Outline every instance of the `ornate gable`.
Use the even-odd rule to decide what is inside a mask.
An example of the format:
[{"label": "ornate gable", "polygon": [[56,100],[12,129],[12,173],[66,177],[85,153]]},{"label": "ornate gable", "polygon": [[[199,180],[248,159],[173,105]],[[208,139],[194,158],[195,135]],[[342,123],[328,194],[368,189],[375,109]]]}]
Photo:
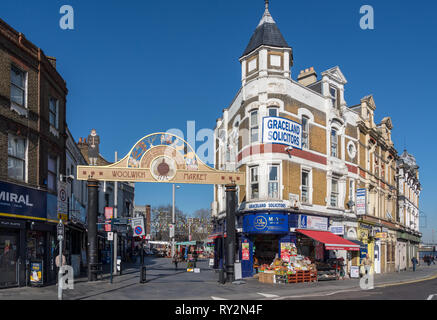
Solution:
[{"label": "ornate gable", "polygon": [[343,85],[347,84],[347,80],[342,72],[338,66],[335,67],[323,72],[322,74],[323,76],[327,76],[330,78]]}]

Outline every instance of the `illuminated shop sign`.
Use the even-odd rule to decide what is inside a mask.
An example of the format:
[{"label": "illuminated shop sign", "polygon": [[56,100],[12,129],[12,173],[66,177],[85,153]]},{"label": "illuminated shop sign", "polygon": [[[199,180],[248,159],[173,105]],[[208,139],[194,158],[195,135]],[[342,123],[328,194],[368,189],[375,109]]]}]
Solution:
[{"label": "illuminated shop sign", "polygon": [[302,128],[301,124],[285,118],[277,117],[263,117],[263,143],[280,144],[286,145],[298,149],[302,149],[302,143],[301,139],[302,133]]}]

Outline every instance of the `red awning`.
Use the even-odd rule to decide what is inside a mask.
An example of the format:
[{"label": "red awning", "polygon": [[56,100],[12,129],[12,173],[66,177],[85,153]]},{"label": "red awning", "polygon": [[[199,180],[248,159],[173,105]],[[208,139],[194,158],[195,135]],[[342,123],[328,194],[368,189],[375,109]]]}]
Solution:
[{"label": "red awning", "polygon": [[330,232],[324,231],[319,231],[307,230],[297,229],[296,231],[305,235],[315,240],[325,244],[326,250],[339,250],[356,251],[360,251],[360,246],[352,242],[338,236]]}]

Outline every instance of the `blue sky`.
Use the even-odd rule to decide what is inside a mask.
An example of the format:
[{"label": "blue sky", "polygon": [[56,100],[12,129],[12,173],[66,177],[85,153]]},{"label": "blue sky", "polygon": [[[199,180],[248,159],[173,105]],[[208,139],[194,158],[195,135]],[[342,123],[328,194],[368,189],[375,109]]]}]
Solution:
[{"label": "blue sky", "polygon": [[[223,109],[229,105],[240,86],[240,66],[238,61],[263,13],[264,3],[260,0],[125,1],[70,0],[56,1],[13,0],[0,2],[0,17],[38,46],[48,55],[56,57],[59,71],[66,81],[69,89],[67,119],[74,138],[85,137],[94,126],[102,138],[101,153],[109,160],[114,160],[114,150],[124,157],[137,140],[150,133],[176,128],[186,132],[187,121],[196,120],[196,129],[213,128]],[[421,169],[422,196],[421,209],[427,216],[422,222],[426,242],[431,239],[431,229],[437,230],[437,211],[435,202],[437,173],[433,165],[437,155],[435,137],[436,102],[437,40],[436,1],[422,0],[411,1],[369,0],[304,1],[270,0],[270,11],[289,45],[293,47],[295,64],[291,71],[294,80],[301,69],[314,66],[318,74],[338,64],[348,80],[345,95],[349,105],[357,104],[364,95],[373,94],[377,105],[376,122],[390,115],[394,124],[393,139],[400,154],[405,147],[416,157]],[[210,206],[212,199],[212,186],[183,186],[177,193],[177,205],[187,213]],[[140,204],[160,205],[171,202],[171,185],[137,184],[136,202]],[[75,29],[64,31],[59,26],[59,8],[66,3],[75,9]],[[362,31],[359,26],[360,6],[372,5],[375,11],[375,30]]]}]

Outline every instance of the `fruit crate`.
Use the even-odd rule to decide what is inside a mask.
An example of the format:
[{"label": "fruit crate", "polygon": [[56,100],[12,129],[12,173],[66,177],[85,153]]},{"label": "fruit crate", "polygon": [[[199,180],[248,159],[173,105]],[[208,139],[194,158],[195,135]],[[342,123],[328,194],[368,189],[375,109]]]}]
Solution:
[{"label": "fruit crate", "polygon": [[297,271],[296,274],[288,275],[288,283],[295,283],[312,282],[316,282],[317,280],[317,271]]}]

